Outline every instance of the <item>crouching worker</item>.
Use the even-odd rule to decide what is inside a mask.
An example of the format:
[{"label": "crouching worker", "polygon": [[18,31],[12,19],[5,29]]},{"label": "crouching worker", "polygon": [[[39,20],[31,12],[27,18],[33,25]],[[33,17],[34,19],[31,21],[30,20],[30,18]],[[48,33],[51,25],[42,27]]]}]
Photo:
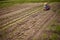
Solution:
[{"label": "crouching worker", "polygon": [[44,10],[47,10],[45,11],[50,10],[50,5],[49,7],[48,3],[44,3]]}]

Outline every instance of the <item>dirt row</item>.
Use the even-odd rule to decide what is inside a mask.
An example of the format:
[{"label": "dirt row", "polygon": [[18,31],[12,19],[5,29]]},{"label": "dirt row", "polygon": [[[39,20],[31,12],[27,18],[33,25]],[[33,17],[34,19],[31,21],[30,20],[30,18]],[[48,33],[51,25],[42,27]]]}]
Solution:
[{"label": "dirt row", "polygon": [[[8,18],[7,23],[4,21],[5,23],[1,25],[1,29],[0,29],[0,39],[2,39],[2,40],[33,40],[33,38],[35,38],[35,36],[38,37],[37,34],[39,33],[39,35],[41,34],[39,32],[41,32],[42,30],[44,30],[44,27],[43,26],[46,25],[46,22],[48,24],[48,22],[50,19],[53,18],[53,16],[55,15],[54,12],[52,12],[52,10],[49,10],[49,11],[43,11],[43,9],[40,8],[40,6],[38,6],[37,8],[35,7],[36,9],[33,8],[34,10],[32,10],[28,12],[28,11],[26,11],[24,10],[25,12],[22,12],[22,14],[20,14],[18,13],[18,15],[17,14],[15,15],[13,14],[13,16],[11,17],[13,20],[10,20],[10,18]],[[18,17],[15,17],[15,16],[18,16]],[[27,12],[26,14],[25,12]],[[19,15],[21,15],[21,16],[19,16]],[[4,14],[7,15],[7,14]],[[20,18],[20,17],[22,17]],[[4,25],[2,26],[2,25]],[[30,9],[29,9],[30,10]],[[10,14],[10,13],[9,13]],[[15,17],[15,18],[14,18]],[[14,18],[14,19],[13,18]],[[6,19],[5,20],[6,20]],[[10,21],[9,20],[10,20]],[[3,22],[2,22],[3,23]],[[40,31],[39,31],[40,30]]]},{"label": "dirt row", "polygon": [[[4,15],[5,14],[9,14],[7,13],[13,12],[19,10],[24,9],[28,7],[38,6],[42,3],[30,3],[26,4],[16,4],[10,7],[4,8],[0,8],[0,16]],[[37,4],[38,4],[38,5],[37,6]]]},{"label": "dirt row", "polygon": [[[31,6],[26,8],[27,8],[23,10],[20,14],[18,11],[21,11],[21,10],[18,10],[17,13],[15,14],[15,11],[13,12],[13,15],[12,15],[12,12],[9,13],[9,14],[8,13],[1,16],[0,19],[2,19],[1,23],[0,23],[1,25],[0,25],[0,29],[1,29],[2,26],[4,28],[2,25],[4,24],[7,24],[7,22],[9,22],[9,19],[11,22],[12,20],[10,20],[10,18],[12,18],[14,20],[13,17],[16,19],[18,18],[18,19],[21,19],[19,17],[21,17],[22,16],[23,17],[23,15],[26,15],[25,18],[27,15],[29,16],[28,13],[31,13],[34,12],[34,10],[40,6],[40,4],[39,5],[33,5],[32,7]],[[5,36],[5,31],[2,31],[0,30],[0,35],[4,35]],[[17,18],[15,16],[18,16]],[[2,12],[1,14],[3,14]],[[11,15],[13,16],[11,17]],[[9,18],[10,15],[10,18]],[[27,10],[25,11],[25,10]],[[28,10],[30,10],[28,11]],[[29,12],[29,11],[31,11]],[[19,16],[19,15],[21,15]],[[6,22],[6,21],[8,21]],[[1,33],[1,32],[3,32]],[[31,4],[30,4],[31,5]],[[38,11],[38,10],[37,10]],[[24,12],[23,12],[24,11]],[[15,15],[14,14],[15,14]],[[8,17],[8,18],[7,17]],[[4,20],[5,19],[5,20]],[[4,23],[5,22],[5,23]],[[9,30],[8,30],[9,31]],[[4,38],[4,37],[3,38]]]},{"label": "dirt row", "polygon": [[[6,23],[12,20],[16,19],[20,18],[19,19],[23,17],[25,15],[31,12],[38,7],[33,7],[35,8],[23,9],[26,10],[21,12],[19,11],[21,13],[18,13],[14,12],[16,13],[12,13],[2,16],[1,18],[0,16],[1,21],[0,19],[1,23],[0,24],[1,26]],[[27,11],[28,11],[28,12],[27,13]]]},{"label": "dirt row", "polygon": [[[25,13],[25,16],[23,13],[21,17],[20,15],[19,17],[9,21],[6,22],[8,23],[5,23],[5,27],[6,26],[12,23],[16,22],[16,21],[26,17],[27,16],[32,15],[30,14],[34,13],[34,11],[31,11],[31,13]],[[1,25],[1,27],[4,27],[4,25]],[[39,10],[34,10],[36,11],[40,10],[38,9]],[[16,16],[18,16],[17,14]]]},{"label": "dirt row", "polygon": [[[9,29],[7,31],[8,31],[8,33],[7,32],[8,36],[7,36],[7,40],[19,40],[20,38],[21,40],[27,40],[27,39],[30,39],[32,35],[34,36],[34,34],[38,32],[38,30],[40,30],[40,29],[42,26],[41,25],[46,24],[44,23],[47,19],[49,19],[49,17],[51,17],[52,15],[51,13],[47,12],[46,13],[39,13],[39,14],[37,13],[36,15],[38,15],[38,16],[36,16],[36,18],[31,17],[27,19],[25,19],[30,21],[25,21],[25,23],[22,24],[22,25],[19,25],[20,23],[17,24],[12,26],[13,27],[15,26],[15,29],[11,32],[11,31],[9,31]],[[32,24],[33,21],[33,24]],[[50,16],[48,17],[48,16]],[[44,20],[44,19],[46,19]],[[28,23],[30,23],[28,24]],[[40,25],[40,24],[42,24]],[[43,14],[43,15],[42,15]],[[39,17],[40,16],[40,17]],[[26,23],[27,23],[27,24]],[[31,24],[31,25],[30,24]],[[11,30],[11,29],[10,29]],[[9,33],[10,32],[10,33]],[[9,34],[8,33],[9,33]],[[9,37],[8,37],[9,36]]]}]

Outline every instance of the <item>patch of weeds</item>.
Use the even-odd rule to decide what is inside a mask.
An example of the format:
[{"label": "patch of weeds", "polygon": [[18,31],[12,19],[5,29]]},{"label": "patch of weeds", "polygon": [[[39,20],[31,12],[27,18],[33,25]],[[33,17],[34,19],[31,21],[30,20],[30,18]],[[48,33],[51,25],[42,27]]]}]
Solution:
[{"label": "patch of weeds", "polygon": [[60,25],[57,25],[55,21],[54,22],[51,26],[48,27],[49,30],[45,30],[45,32],[43,34],[42,39],[45,40],[60,40]]},{"label": "patch of weeds", "polygon": [[48,35],[45,33],[44,35],[43,33],[43,38],[41,39],[46,40],[48,39]]},{"label": "patch of weeds", "polygon": [[44,33],[40,35],[38,39],[39,40],[48,40],[49,36],[48,38],[48,34]]},{"label": "patch of weeds", "polygon": [[49,38],[49,40],[59,40],[59,36],[57,34],[53,33],[52,33]]},{"label": "patch of weeds", "polygon": [[51,27],[50,30],[54,33],[60,34],[60,25],[55,25]]},{"label": "patch of weeds", "polygon": [[60,25],[57,25],[57,22],[56,24],[54,23],[55,24],[51,25],[50,29],[52,34],[51,35],[49,39],[50,40],[60,40]]},{"label": "patch of weeds", "polygon": [[32,38],[32,40],[38,40],[36,38]]}]

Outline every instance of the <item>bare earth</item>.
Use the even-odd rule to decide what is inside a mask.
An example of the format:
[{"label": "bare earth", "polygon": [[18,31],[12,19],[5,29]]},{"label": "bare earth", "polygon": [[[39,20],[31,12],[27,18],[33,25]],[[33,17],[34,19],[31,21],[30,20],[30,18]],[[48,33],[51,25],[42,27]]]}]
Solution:
[{"label": "bare earth", "polygon": [[53,14],[55,13],[51,10],[45,11],[43,10],[43,6],[42,5],[44,4],[40,3],[29,3],[27,4],[21,4],[15,5],[11,7],[5,8],[0,9],[0,39],[3,40],[34,40],[38,38],[41,34],[43,31],[47,26],[54,18],[56,15],[57,14]]}]

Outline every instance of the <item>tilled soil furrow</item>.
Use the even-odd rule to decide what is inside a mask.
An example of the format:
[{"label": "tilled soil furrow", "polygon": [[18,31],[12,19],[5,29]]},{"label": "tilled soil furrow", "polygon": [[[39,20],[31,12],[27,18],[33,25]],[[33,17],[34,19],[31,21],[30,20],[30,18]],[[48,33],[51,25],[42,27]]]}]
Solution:
[{"label": "tilled soil furrow", "polygon": [[[16,34],[15,36],[18,37],[19,35],[25,32],[19,31],[21,32],[22,32],[22,33],[18,34],[20,33],[16,32],[18,35],[18,36]],[[14,35],[12,38],[14,38],[15,40]],[[8,38],[9,39],[11,40],[11,38]],[[45,16],[46,16],[46,15],[45,14]],[[22,30],[23,30],[23,29],[22,28]]]},{"label": "tilled soil furrow", "polygon": [[[33,34],[28,34],[31,36],[28,36],[24,39],[27,40],[31,40],[31,38],[35,35],[37,35],[35,34],[39,32],[37,31],[39,30],[44,26],[41,25],[44,25],[46,20],[50,19],[48,18],[51,17],[53,15],[51,14],[48,15],[48,13],[44,19],[42,19],[42,21],[37,25],[36,24],[36,28],[38,26],[39,27],[41,28],[38,28],[38,30],[37,29],[36,32],[31,33]],[[32,29],[31,29],[32,31],[34,30]],[[48,17],[48,16],[49,16],[49,17]]]},{"label": "tilled soil furrow", "polygon": [[[32,17],[34,17],[33,14]],[[36,11],[36,13],[37,13],[37,12]]]},{"label": "tilled soil furrow", "polygon": [[[39,7],[37,6],[28,6],[30,7],[26,7],[26,8],[14,11],[3,15],[0,17],[4,16],[8,16],[14,14],[16,13],[14,12],[18,13],[20,11],[24,11],[26,9],[34,8],[35,7]],[[3,14],[2,12],[1,14]],[[40,5],[39,4],[39,6],[40,6]]]},{"label": "tilled soil furrow", "polygon": [[[46,24],[46,22],[48,19],[41,25],[41,28],[35,32],[34,34],[32,34],[32,36],[29,37],[27,40],[29,39],[29,40],[33,40],[34,36],[39,32],[39,30],[41,30],[41,28],[43,28],[43,25],[45,25]],[[49,20],[50,20],[50,19]]]},{"label": "tilled soil furrow", "polygon": [[[36,35],[33,36],[33,38],[31,38],[31,40],[37,39],[36,40],[40,40],[41,35],[40,34],[42,34],[45,28],[47,28],[48,23],[49,24],[53,20],[53,18],[55,18],[56,14],[52,15],[49,19],[46,20],[44,25],[42,25],[43,27],[38,31],[38,33],[36,33]],[[48,21],[47,20],[48,20]],[[46,21],[47,21],[47,22]]]},{"label": "tilled soil furrow", "polygon": [[[24,38],[28,39],[25,37],[29,37],[38,31],[36,29],[34,33],[34,27],[36,26],[33,27],[26,32],[29,34],[22,34],[26,36],[21,38],[23,38],[23,40],[26,40]],[[18,38],[22,36],[23,35],[19,36]],[[25,31],[24,33],[26,33]],[[40,19],[40,21],[41,21],[41,20]],[[37,24],[36,23],[36,25],[37,25]],[[31,32],[30,33],[30,31],[31,31]],[[17,38],[17,37],[16,36],[16,38]],[[15,39],[15,38],[14,37],[14,39]]]},{"label": "tilled soil furrow", "polygon": [[[23,32],[23,34],[24,36],[21,35],[20,34],[22,34],[21,32],[20,34],[17,34],[18,36],[16,38],[18,37],[18,38],[20,37],[21,38],[23,37],[24,40],[24,36],[27,37],[28,35],[27,34],[24,34],[25,32],[27,32],[28,30],[25,31],[23,30],[22,32]],[[37,29],[36,30],[34,29],[35,26],[34,26],[35,24],[32,24],[31,26],[28,26],[29,27],[29,30],[33,30],[36,31]],[[31,20],[31,22],[34,22]],[[32,31],[32,33],[34,32]],[[28,32],[29,34],[30,32]],[[37,22],[36,22],[37,23]],[[37,25],[37,24],[36,24]],[[37,27],[36,27],[37,28]],[[24,32],[23,31],[24,31]],[[30,36],[30,35],[29,35]],[[14,39],[15,39],[15,38]]]},{"label": "tilled soil furrow", "polygon": [[[15,25],[15,26],[20,25],[20,26],[26,23],[24,23],[32,19],[32,18],[30,17],[31,15],[29,16],[30,17],[30,19],[26,19],[24,20],[20,23],[20,22],[13,25],[12,26],[11,28],[14,28],[13,26]],[[32,15],[33,18],[33,15],[36,16],[37,14],[34,14]],[[7,28],[8,31],[10,28]],[[38,13],[38,12],[37,12]],[[16,25],[17,24],[17,25]]]},{"label": "tilled soil furrow", "polygon": [[[18,25],[21,24],[19,23],[16,25],[15,26],[19,26],[17,25],[21,26],[24,25],[24,24],[30,20],[32,21],[33,18],[29,17],[31,18],[26,19],[25,23],[24,21],[23,24],[21,22],[22,25]],[[39,20],[37,18],[34,19]],[[36,15],[37,15],[37,14],[36,13]],[[32,15],[32,17],[33,17],[33,16]],[[38,16],[38,18],[39,18],[39,17]],[[17,28],[18,27],[16,27],[16,28]],[[8,30],[9,30],[9,29],[8,28]]]},{"label": "tilled soil furrow", "polygon": [[[19,22],[18,20],[22,21],[22,20],[20,20],[20,18],[15,19],[15,20],[11,21],[10,22],[5,24],[5,25],[2,26],[6,26],[5,28],[2,28],[3,29],[7,28],[8,27],[16,23],[18,21]],[[26,18],[29,17],[29,15],[33,14],[42,8],[36,9],[35,11],[32,11],[31,13],[29,13],[23,16],[23,15],[21,19],[25,19],[26,16]],[[14,23],[14,22],[16,22]],[[13,24],[12,23],[13,23]],[[8,25],[8,26],[7,25]]]},{"label": "tilled soil furrow", "polygon": [[[15,12],[16,12],[16,10],[19,10],[19,11],[17,11],[17,13],[15,13],[11,11],[6,11],[5,15],[4,12],[2,12],[3,14],[1,14],[2,16],[0,18],[2,17],[2,18],[6,18],[4,21],[1,22],[0,24],[1,24],[1,27],[0,27],[0,36],[2,37],[0,39],[2,39],[2,40],[35,40],[35,39],[38,40],[39,37],[43,31],[47,26],[49,24],[49,22],[51,22],[51,20],[53,20],[53,18],[56,16],[56,14],[54,14],[54,12],[52,10],[49,10],[49,11],[43,11],[42,6],[40,4],[38,5],[36,4],[34,5],[32,4],[32,7],[31,4],[28,5],[28,4],[25,6],[24,5],[20,6],[20,8],[22,8],[23,9],[24,8],[24,11],[21,11],[21,9],[18,9],[19,8],[19,6],[17,6],[18,7],[16,10],[13,8],[14,9],[13,11],[15,10]],[[22,6],[24,6],[23,8]],[[27,8],[26,10],[25,8]],[[21,13],[19,11],[21,11]],[[9,12],[11,12],[11,14]],[[9,18],[7,18],[8,16]],[[3,17],[3,16],[5,16]],[[9,10],[9,9],[8,9]],[[1,12],[1,11],[0,11]],[[12,13],[13,13],[13,14]]]},{"label": "tilled soil furrow", "polygon": [[[24,4],[26,5],[22,4],[18,4],[16,7],[16,5],[12,7],[2,8],[0,10],[0,16],[7,14],[9,14],[11,12],[16,11],[22,9],[29,7],[33,7],[32,6],[30,6],[34,4],[28,5]],[[36,3],[34,6],[38,6]]]},{"label": "tilled soil furrow", "polygon": [[25,12],[25,9],[27,11],[31,9],[34,9],[39,6],[34,6],[36,7],[28,7],[20,10],[14,11],[16,12],[11,12],[8,14],[0,16],[0,19],[1,21],[12,17],[15,15],[17,15],[23,12]]},{"label": "tilled soil furrow", "polygon": [[[20,18],[22,18],[20,17],[31,12],[37,8],[33,9],[27,10],[26,11],[19,13],[18,13],[14,15],[10,16],[10,19],[7,15],[8,18],[6,18],[8,19],[4,18],[5,19],[4,21],[1,17],[2,20],[0,24],[1,26],[6,23],[15,19]],[[28,12],[27,13],[27,11],[28,11]]]}]

